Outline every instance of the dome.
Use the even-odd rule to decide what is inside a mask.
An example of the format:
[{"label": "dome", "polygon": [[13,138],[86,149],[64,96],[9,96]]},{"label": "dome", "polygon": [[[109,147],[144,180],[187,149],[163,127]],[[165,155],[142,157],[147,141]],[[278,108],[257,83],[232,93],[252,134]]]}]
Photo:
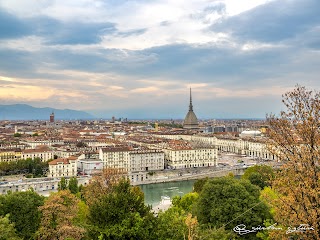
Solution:
[{"label": "dome", "polygon": [[188,112],[184,120],[184,128],[198,128],[198,120],[194,112],[192,111],[188,111]]},{"label": "dome", "polygon": [[191,87],[190,90],[190,99],[189,110],[184,120],[183,127],[187,129],[198,129],[198,120],[194,112],[193,111],[192,99],[191,94]]}]

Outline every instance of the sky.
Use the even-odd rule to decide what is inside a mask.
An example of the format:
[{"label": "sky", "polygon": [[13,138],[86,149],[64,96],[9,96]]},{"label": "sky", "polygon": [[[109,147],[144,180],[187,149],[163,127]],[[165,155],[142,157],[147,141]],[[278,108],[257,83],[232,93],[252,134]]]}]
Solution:
[{"label": "sky", "polygon": [[23,103],[38,107],[83,110],[100,118],[122,117],[130,119],[149,118],[183,119],[188,111],[190,86],[192,90],[194,111],[199,118],[207,119],[230,118],[264,118],[267,113],[278,113],[283,107],[281,100],[283,94],[291,90],[298,84],[313,90],[320,90],[320,0],[314,0],[169,0],[27,0],[0,0],[0,105]]}]

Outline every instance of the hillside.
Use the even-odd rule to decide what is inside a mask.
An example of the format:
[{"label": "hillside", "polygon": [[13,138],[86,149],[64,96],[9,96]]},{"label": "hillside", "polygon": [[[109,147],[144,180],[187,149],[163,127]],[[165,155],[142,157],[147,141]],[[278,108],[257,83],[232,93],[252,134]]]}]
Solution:
[{"label": "hillside", "polygon": [[15,104],[13,105],[0,105],[0,120],[49,120],[50,113],[54,112],[55,116],[55,119],[65,120],[86,119],[92,119],[95,117],[83,111],[67,109],[61,109],[47,108],[49,107],[43,108],[39,108],[33,107],[29,105],[23,104]]}]

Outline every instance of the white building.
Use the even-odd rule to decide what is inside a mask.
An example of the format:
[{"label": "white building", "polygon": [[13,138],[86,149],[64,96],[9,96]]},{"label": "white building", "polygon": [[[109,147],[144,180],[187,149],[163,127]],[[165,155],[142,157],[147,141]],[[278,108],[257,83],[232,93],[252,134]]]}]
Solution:
[{"label": "white building", "polygon": [[129,172],[129,153],[131,149],[128,147],[109,147],[107,148],[100,148],[99,153],[99,157],[103,162],[104,168],[119,168],[123,169],[128,172]]},{"label": "white building", "polygon": [[201,148],[199,149],[164,149],[166,166],[170,168],[177,169],[197,167],[204,167],[215,166],[217,163],[217,150],[213,148]]},{"label": "white building", "polygon": [[49,160],[54,159],[54,153],[53,151],[48,149],[49,148],[40,148],[38,149],[26,149],[22,151],[21,155],[21,159],[25,159],[24,160],[29,158],[33,159],[35,158],[39,158],[44,162],[48,161]]},{"label": "white building", "polygon": [[49,162],[49,172],[48,177],[70,177],[77,176],[77,157],[71,157],[67,158],[59,158]]},{"label": "white building", "polygon": [[152,171],[163,170],[164,168],[165,163],[164,156],[164,152],[160,150],[145,150],[141,151],[133,151],[129,153],[129,177],[132,182],[139,181],[143,181],[148,179],[148,172]]},{"label": "white building", "polygon": [[20,143],[25,144],[31,146],[31,148],[35,148],[41,145],[50,146],[57,144],[62,145],[64,144],[64,141],[61,139],[50,139],[46,140],[42,139],[37,140],[33,139],[24,139],[26,140],[21,140]]},{"label": "white building", "polygon": [[96,174],[102,172],[103,168],[103,164],[102,160],[98,159],[78,159],[77,164],[77,170],[80,174],[85,175],[89,175]]},{"label": "white building", "polygon": [[152,171],[163,170],[164,168],[164,152],[160,150],[143,150],[135,151],[127,147],[111,147],[100,149],[99,153],[99,157],[102,161],[105,168],[120,168],[125,170],[128,174],[129,179],[133,182],[138,181],[143,181],[148,179],[148,172]]}]

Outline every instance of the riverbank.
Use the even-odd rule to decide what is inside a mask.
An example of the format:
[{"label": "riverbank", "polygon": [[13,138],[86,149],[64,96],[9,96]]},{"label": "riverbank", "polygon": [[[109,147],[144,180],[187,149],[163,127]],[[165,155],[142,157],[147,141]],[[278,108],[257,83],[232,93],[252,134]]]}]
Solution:
[{"label": "riverbank", "polygon": [[195,170],[184,173],[180,173],[182,172],[178,170],[169,170],[170,172],[175,171],[174,174],[168,174],[168,172],[165,172],[159,173],[151,178],[148,178],[150,179],[139,182],[133,182],[132,185],[134,186],[138,185],[142,185],[158,183],[172,182],[190,180],[195,180],[204,178],[209,177],[209,178],[216,177],[221,177],[225,176],[229,174],[238,175],[243,175],[244,172],[246,168],[242,167],[243,168],[235,167],[227,167],[229,168],[222,169],[212,168],[208,168],[203,171],[200,169]]}]

